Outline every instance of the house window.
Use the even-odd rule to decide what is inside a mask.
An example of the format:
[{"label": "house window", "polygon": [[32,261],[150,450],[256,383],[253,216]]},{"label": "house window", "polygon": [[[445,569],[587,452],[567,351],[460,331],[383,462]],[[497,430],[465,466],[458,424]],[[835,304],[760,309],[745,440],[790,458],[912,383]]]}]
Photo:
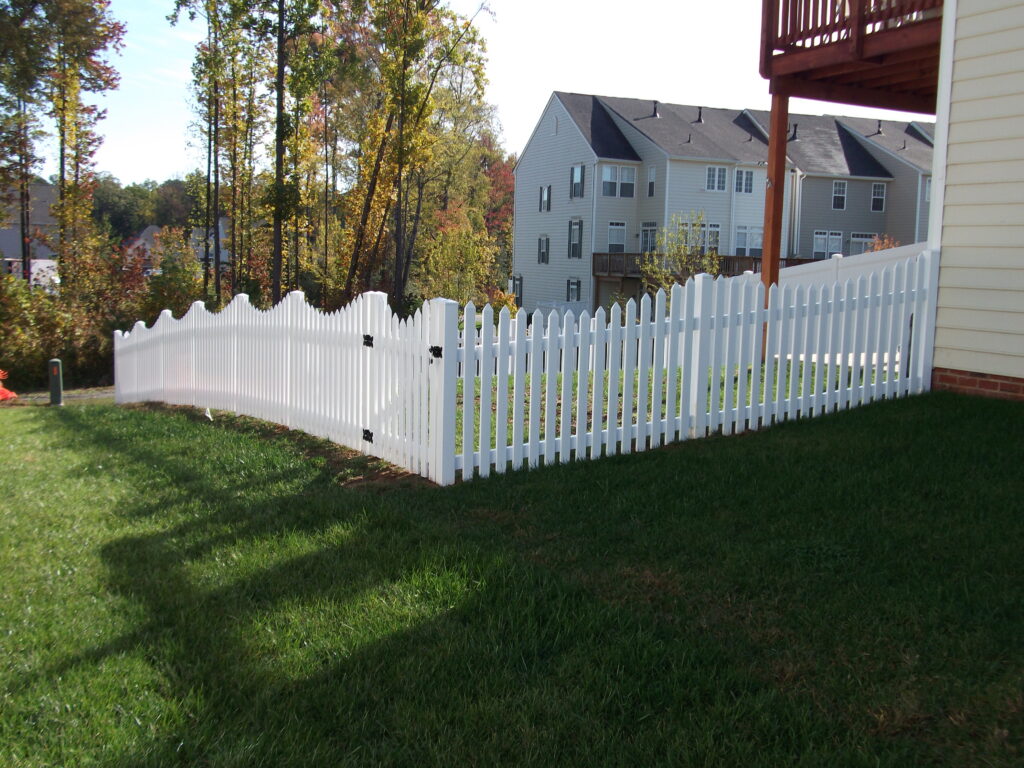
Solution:
[{"label": "house window", "polygon": [[649,253],[655,251],[657,247],[657,225],[655,221],[642,222],[640,242],[640,251],[643,253]]},{"label": "house window", "polygon": [[652,166],[648,168],[647,177],[647,196],[652,198],[655,194],[656,167]]},{"label": "house window", "polygon": [[876,234],[874,233],[864,233],[852,232],[850,238],[849,255],[857,255],[869,251]]},{"label": "house window", "polygon": [[618,166],[602,166],[602,195],[614,197],[617,195],[618,183]]},{"label": "house window", "polygon": [[763,227],[747,226],[738,226],[736,229],[736,240],[735,255],[742,256],[761,257],[763,245]]},{"label": "house window", "polygon": [[832,210],[846,210],[847,181],[833,181],[832,206]]},{"label": "house window", "polygon": [[570,175],[570,198],[584,198],[585,168],[583,164],[571,166]]},{"label": "house window", "polygon": [[539,212],[551,211],[551,186],[540,186],[539,203]]},{"label": "house window", "polygon": [[576,219],[569,222],[568,258],[582,259],[583,228],[583,220]]},{"label": "house window", "polygon": [[872,212],[884,212],[885,208],[886,185],[883,183],[873,183],[872,186],[871,209]]},{"label": "house window", "polygon": [[702,254],[712,251],[718,252],[720,241],[720,232],[721,228],[720,224],[701,224],[701,238],[700,249]]},{"label": "house window", "polygon": [[610,222],[608,232],[608,253],[623,253],[625,249],[625,222]]},{"label": "house window", "polygon": [[930,202],[932,181],[931,177],[925,178],[925,183],[924,198],[925,202]]},{"label": "house window", "polygon": [[538,263],[543,264],[549,264],[550,242],[550,238],[546,236],[542,236],[538,238]]},{"label": "house window", "polygon": [[753,190],[753,170],[736,170],[735,191],[738,193],[751,194]]},{"label": "house window", "polygon": [[711,191],[725,191],[726,187],[727,170],[725,167],[707,166],[706,185],[706,190]]},{"label": "house window", "polygon": [[581,291],[581,279],[570,279],[566,281],[566,302],[576,302],[580,301]]},{"label": "house window", "polygon": [[516,307],[522,307],[523,290],[523,278],[521,274],[517,276],[513,276],[512,281],[512,291],[516,298]]},{"label": "house window", "polygon": [[625,198],[630,198],[634,197],[636,169],[632,167],[620,167],[620,175],[619,196]]},{"label": "house window", "polygon": [[838,231],[833,231],[815,230],[813,242],[813,258],[826,258],[835,253],[841,253],[843,238],[842,232]]}]

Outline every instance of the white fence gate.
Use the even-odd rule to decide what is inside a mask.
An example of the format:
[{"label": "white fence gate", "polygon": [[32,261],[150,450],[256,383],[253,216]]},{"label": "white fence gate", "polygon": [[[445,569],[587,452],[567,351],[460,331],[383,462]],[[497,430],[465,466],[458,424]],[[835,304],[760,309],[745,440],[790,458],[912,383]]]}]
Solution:
[{"label": "white fence gate", "polygon": [[408,321],[393,316],[382,293],[365,294],[347,307],[329,315],[310,308],[297,291],[269,312],[256,311],[242,294],[216,316],[198,303],[179,321],[165,311],[151,329],[140,323],[128,334],[114,333],[117,402],[153,400],[231,410],[297,428],[382,458],[442,484],[507,470],[636,451],[720,431],[729,434],[929,389],[937,270],[936,255],[924,253],[856,280],[819,286],[773,286],[765,304],[763,284],[743,278],[697,277],[665,294],[590,314],[557,316],[500,310],[496,321],[491,307],[466,306],[460,320],[456,303],[441,299],[430,301]]}]

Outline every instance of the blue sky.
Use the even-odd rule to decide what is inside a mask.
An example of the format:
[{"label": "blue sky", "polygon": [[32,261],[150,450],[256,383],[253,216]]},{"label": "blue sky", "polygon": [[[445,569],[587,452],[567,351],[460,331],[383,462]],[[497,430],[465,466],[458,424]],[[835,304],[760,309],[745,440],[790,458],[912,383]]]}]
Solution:
[{"label": "blue sky", "polygon": [[[496,106],[507,151],[520,153],[553,89],[720,107],[770,108],[767,84],[758,74],[761,0],[718,0],[713,3],[677,0],[489,0],[490,11],[477,14],[477,24],[488,44],[488,100]],[[100,128],[106,139],[97,156],[98,170],[110,172],[124,183],[182,177],[203,162],[192,135],[189,85],[195,44],[203,38],[203,24],[182,19],[174,28],[166,21],[173,0],[111,0],[111,13],[126,24],[125,48],[114,62],[121,74],[121,88],[99,100],[108,113]],[[833,104],[793,100],[790,111],[855,115],[902,115]],[[479,0],[449,0],[449,6],[470,17],[480,6]],[[52,159],[44,168],[44,176],[54,172]]]}]

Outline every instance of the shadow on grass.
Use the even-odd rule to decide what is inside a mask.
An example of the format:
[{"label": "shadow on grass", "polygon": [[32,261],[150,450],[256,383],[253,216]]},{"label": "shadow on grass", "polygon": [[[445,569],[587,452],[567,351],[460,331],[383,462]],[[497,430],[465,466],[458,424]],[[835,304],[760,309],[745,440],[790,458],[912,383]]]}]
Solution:
[{"label": "shadow on grass", "polygon": [[[158,498],[140,498],[118,514],[155,521],[157,531],[120,538],[102,549],[112,591],[144,607],[147,621],[128,635],[46,671],[48,676],[129,648],[141,650],[162,673],[171,697],[189,709],[136,752],[109,761],[124,765],[499,764],[822,764],[829,761],[890,765],[985,759],[998,764],[1015,745],[982,743],[975,734],[1021,720],[1011,697],[1020,684],[1022,617],[1011,609],[1023,592],[1017,563],[1023,534],[1012,504],[1024,489],[1011,473],[1021,431],[976,446],[929,439],[939,423],[956,435],[976,426],[963,401],[933,397],[829,418],[829,429],[801,422],[740,439],[702,441],[642,455],[509,475],[455,487],[341,488],[337,476],[362,473],[362,457],[327,456],[319,440],[291,434],[274,446],[259,445],[275,428],[239,422],[214,427],[233,430],[244,449],[269,451],[258,476],[233,476],[231,456],[207,456],[172,419],[196,416],[169,413],[158,441],[110,429],[74,409],[58,415],[73,438],[118,452],[144,473],[155,469],[166,478]],[[969,480],[954,475],[967,463],[976,470]],[[217,567],[241,552],[242,567]]]}]

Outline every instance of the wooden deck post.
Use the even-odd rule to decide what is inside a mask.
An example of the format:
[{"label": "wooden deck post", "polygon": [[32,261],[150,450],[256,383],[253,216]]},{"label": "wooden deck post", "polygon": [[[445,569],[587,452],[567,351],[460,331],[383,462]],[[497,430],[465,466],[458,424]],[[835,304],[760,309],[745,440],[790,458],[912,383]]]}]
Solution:
[{"label": "wooden deck post", "polygon": [[768,289],[779,281],[779,267],[782,241],[783,207],[786,166],[786,152],[788,136],[788,94],[773,93],[770,123],[764,222],[762,266],[762,280],[765,286],[765,301],[767,307]]}]

